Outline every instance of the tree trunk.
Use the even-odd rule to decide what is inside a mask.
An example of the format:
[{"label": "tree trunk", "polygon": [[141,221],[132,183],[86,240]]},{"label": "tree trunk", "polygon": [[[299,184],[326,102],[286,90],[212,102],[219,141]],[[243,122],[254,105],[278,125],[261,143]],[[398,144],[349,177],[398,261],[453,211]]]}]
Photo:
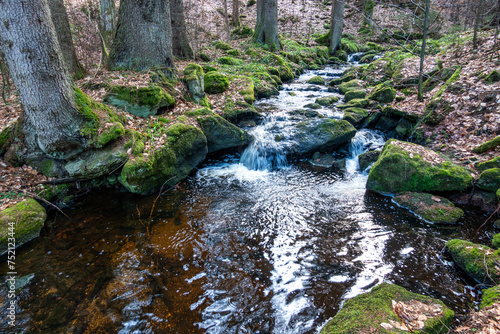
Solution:
[{"label": "tree trunk", "polygon": [[58,41],[63,55],[64,61],[70,73],[77,79],[83,78],[86,74],[85,70],[78,60],[76,54],[74,47],[67,13],[64,5],[63,0],[48,0],[48,2],[52,19],[56,32]]},{"label": "tree trunk", "polygon": [[331,21],[329,46],[330,48],[330,54],[334,55],[336,51],[340,48],[341,43],[341,39],[343,27],[343,20],[345,0],[333,0],[332,7]]},{"label": "tree trunk", "polygon": [[374,10],[375,2],[374,0],[366,0],[365,5],[364,12],[363,25],[371,27],[373,24],[373,14]]},{"label": "tree trunk", "polygon": [[116,25],[116,15],[115,0],[100,0],[100,28],[103,40],[103,49],[107,55],[107,51],[111,45],[114,36]]},{"label": "tree trunk", "polygon": [[20,153],[26,157],[41,151],[51,157],[65,159],[80,153],[86,146],[85,138],[79,132],[84,122],[84,118],[77,108],[75,102],[73,84],[63,59],[52,20],[47,0],[2,0],[2,9],[0,13],[0,47],[10,71],[14,83],[18,91],[24,110],[20,120],[21,126],[20,140],[25,151]]},{"label": "tree trunk", "polygon": [[478,46],[477,36],[479,27],[481,21],[482,15],[481,16],[483,9],[484,11],[483,4],[484,0],[479,0],[479,3],[477,8],[476,9],[476,15],[474,24],[473,43],[473,49],[476,50]]},{"label": "tree trunk", "polygon": [[255,31],[254,35],[252,39],[253,42],[267,45],[271,51],[280,50],[280,45],[278,33],[277,14],[277,0],[257,0],[257,19]]},{"label": "tree trunk", "polygon": [[224,22],[226,33],[226,38],[227,42],[230,42],[230,37],[231,39],[230,32],[230,27],[228,15],[228,9],[227,0],[223,0],[223,4]]},{"label": "tree trunk", "polygon": [[109,62],[111,68],[123,68],[132,70],[141,71],[153,68],[161,68],[162,71],[169,76],[173,76],[172,34],[169,1],[163,0],[122,0],[120,4],[116,34],[110,53]]},{"label": "tree trunk", "polygon": [[172,47],[173,55],[179,58],[184,59],[192,59],[194,55],[193,51],[189,43],[186,32],[186,26],[184,12],[183,0],[171,0],[170,3],[171,25],[172,29]]},{"label": "tree trunk", "polygon": [[232,25],[235,27],[240,27],[240,12],[239,0],[233,0],[232,11]]},{"label": "tree trunk", "polygon": [[424,23],[423,31],[422,46],[420,58],[419,76],[417,97],[419,101],[423,101],[422,87],[423,77],[423,73],[425,56],[426,42],[427,37],[428,23],[430,7],[430,0],[426,0],[425,12]]}]

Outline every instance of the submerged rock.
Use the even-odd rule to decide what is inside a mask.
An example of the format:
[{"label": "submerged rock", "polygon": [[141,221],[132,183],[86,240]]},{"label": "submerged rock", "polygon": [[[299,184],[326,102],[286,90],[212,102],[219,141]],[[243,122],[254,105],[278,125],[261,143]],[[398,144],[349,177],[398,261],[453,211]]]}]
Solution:
[{"label": "submerged rock", "polygon": [[420,192],[463,191],[472,185],[473,178],[471,174],[467,169],[452,163],[447,159],[441,155],[420,145],[394,140],[387,141],[379,158],[370,171],[367,183],[367,189],[383,193],[393,193],[409,191]]},{"label": "submerged rock", "polygon": [[452,224],[457,222],[463,215],[463,211],[455,206],[452,202],[445,198],[426,193],[402,193],[395,196],[393,200],[396,204],[413,212],[423,219],[432,223]]},{"label": "submerged rock", "polygon": [[[39,236],[41,230],[44,225],[47,215],[45,210],[38,202],[31,198],[26,198],[26,199],[10,207],[5,209],[0,212],[0,255],[5,254],[10,247],[9,243],[12,243],[16,248]],[[14,243],[8,239],[13,237],[16,239]]]},{"label": "submerged rock", "polygon": [[486,246],[472,243],[464,240],[454,239],[446,242],[446,249],[453,259],[456,264],[470,276],[480,283],[493,284],[500,284],[500,275],[499,268],[496,264],[500,262],[500,257],[499,250],[495,250]]},{"label": "submerged rock", "polygon": [[[440,300],[410,292],[399,286],[387,283],[383,283],[375,288],[370,292],[359,295],[346,301],[341,310],[321,329],[320,334],[376,333],[403,333],[407,332],[430,333],[446,333],[455,313],[449,309]],[[405,317],[405,324],[400,320]]]},{"label": "submerged rock", "polygon": [[208,154],[214,152],[224,149],[227,149],[245,145],[247,145],[249,141],[249,137],[247,133],[218,115],[212,115],[207,117],[197,119],[200,126],[207,139]]},{"label": "submerged rock", "polygon": [[201,130],[189,125],[178,123],[173,125],[166,130],[167,140],[163,147],[156,149],[151,155],[144,157],[139,157],[127,161],[122,170],[119,180],[120,183],[131,192],[144,195],[150,194],[159,189],[163,186],[168,187],[174,185],[186,177],[187,177],[191,170],[204,160],[208,151],[207,146],[207,139]]}]

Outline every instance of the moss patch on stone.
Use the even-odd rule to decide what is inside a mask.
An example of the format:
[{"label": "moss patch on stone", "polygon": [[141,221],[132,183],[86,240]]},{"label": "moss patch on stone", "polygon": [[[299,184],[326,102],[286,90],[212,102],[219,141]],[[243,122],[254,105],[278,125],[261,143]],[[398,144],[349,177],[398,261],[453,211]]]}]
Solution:
[{"label": "moss patch on stone", "polygon": [[218,94],[222,93],[228,89],[229,85],[229,80],[227,76],[218,72],[213,71],[206,74],[204,78],[204,91],[209,94]]},{"label": "moss patch on stone", "polygon": [[493,284],[499,285],[500,279],[498,267],[496,263],[500,261],[499,250],[494,250],[486,246],[472,243],[464,240],[454,239],[446,242],[446,250],[452,257],[455,263],[470,276],[480,283]]},{"label": "moss patch on stone", "polygon": [[488,289],[482,290],[482,299],[479,308],[482,309],[486,307],[490,306],[499,301],[500,301],[500,286],[495,286],[493,287]]},{"label": "moss patch on stone", "polygon": [[343,109],[348,108],[363,108],[367,107],[370,103],[370,100],[368,99],[353,99],[346,103],[339,105],[337,105],[337,108]]},{"label": "moss patch on stone", "polygon": [[381,151],[377,150],[375,151],[370,151],[360,154],[358,158],[359,162],[360,170],[363,171],[367,168],[379,158]]},{"label": "moss patch on stone", "polygon": [[462,210],[454,206],[455,205],[445,198],[427,193],[402,193],[397,195],[393,198],[393,202],[411,211],[423,219],[431,223],[450,224],[456,223],[464,214]]},{"label": "moss patch on stone", "polygon": [[15,231],[15,245],[17,247],[39,236],[40,231],[42,228],[47,217],[45,209],[36,201],[30,198],[26,198],[26,199],[0,212],[0,255],[6,253],[8,248],[8,243],[13,241],[8,239],[11,238],[10,231]]},{"label": "moss patch on stone", "polygon": [[500,72],[497,70],[492,70],[484,79],[485,82],[489,84],[491,84],[500,81]]},{"label": "moss patch on stone", "polygon": [[326,97],[321,97],[316,99],[315,102],[315,103],[320,105],[323,106],[330,106],[339,101],[339,97],[337,96],[328,96]]},{"label": "moss patch on stone", "polygon": [[369,99],[377,101],[381,103],[389,103],[393,101],[396,95],[395,91],[388,82],[387,82],[377,85],[371,94],[370,93]]},{"label": "moss patch on stone", "polygon": [[[441,301],[425,296],[409,292],[405,289],[396,285],[386,283],[382,283],[370,292],[359,295],[346,301],[340,311],[336,314],[334,318],[327,323],[320,332],[320,334],[338,334],[361,333],[403,333],[405,332],[396,328],[390,323],[400,324],[401,321],[393,310],[393,302],[419,306],[422,310],[422,314],[427,315],[423,328],[419,329],[418,333],[446,333],[453,318],[454,312],[447,308]],[[425,311],[429,308],[439,311],[435,316],[431,316]]]},{"label": "moss patch on stone", "polygon": [[317,85],[323,85],[325,84],[325,80],[321,77],[319,76],[315,76],[306,81],[308,82],[306,83]]},{"label": "moss patch on stone", "polygon": [[387,142],[378,160],[374,165],[370,172],[367,184],[367,189],[383,193],[393,193],[409,191],[414,192],[431,192],[454,191],[463,191],[472,185],[473,179],[470,172],[464,168],[452,163],[442,156],[437,153],[418,145],[399,141],[394,139]]},{"label": "moss patch on stone", "polygon": [[344,110],[344,114],[343,119],[355,126],[361,123],[364,118],[368,117],[369,114],[367,110],[360,108],[352,107]]},{"label": "moss patch on stone", "polygon": [[498,136],[493,139],[484,143],[477,147],[473,149],[473,152],[476,153],[483,153],[493,149],[500,145],[500,136]]},{"label": "moss patch on stone", "polygon": [[485,170],[481,173],[477,182],[477,187],[484,190],[495,193],[500,187],[500,168],[493,168]]},{"label": "moss patch on stone", "polygon": [[476,167],[480,172],[484,171],[488,169],[495,168],[500,168],[500,156],[499,156],[490,160],[483,162],[477,164]]},{"label": "moss patch on stone", "polygon": [[197,120],[201,128],[207,139],[208,154],[217,151],[242,146],[248,144],[249,140],[248,134],[243,130],[234,125],[218,115],[214,115],[206,117],[199,117]]},{"label": "moss patch on stone", "polygon": [[350,90],[345,93],[345,97],[344,98],[345,102],[348,102],[354,99],[364,99],[366,96],[366,91],[362,90]]},{"label": "moss patch on stone", "polygon": [[359,90],[361,87],[360,81],[356,79],[354,79],[347,82],[343,82],[343,83],[339,85],[338,89],[341,94],[345,94],[349,91],[354,90]]},{"label": "moss patch on stone", "polygon": [[500,249],[500,233],[499,233],[495,235],[492,240],[492,247],[496,249]]}]

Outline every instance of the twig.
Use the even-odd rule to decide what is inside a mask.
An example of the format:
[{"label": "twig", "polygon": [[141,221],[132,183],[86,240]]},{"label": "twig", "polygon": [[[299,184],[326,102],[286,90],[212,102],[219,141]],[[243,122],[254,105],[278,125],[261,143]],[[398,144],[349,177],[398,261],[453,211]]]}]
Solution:
[{"label": "twig", "polygon": [[478,233],[488,222],[500,209],[500,203],[497,208],[486,220],[478,229],[475,234],[476,237]]}]

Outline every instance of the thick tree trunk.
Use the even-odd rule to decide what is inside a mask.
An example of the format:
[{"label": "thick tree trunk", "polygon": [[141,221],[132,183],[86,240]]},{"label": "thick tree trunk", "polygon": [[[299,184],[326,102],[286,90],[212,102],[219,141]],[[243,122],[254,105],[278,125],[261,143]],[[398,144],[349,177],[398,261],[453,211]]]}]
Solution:
[{"label": "thick tree trunk", "polygon": [[24,137],[18,139],[27,151],[21,153],[28,157],[32,152],[41,150],[48,156],[65,159],[82,151],[86,146],[86,141],[79,132],[83,122],[83,117],[78,110],[75,103],[73,85],[63,59],[50,13],[47,0],[2,0],[2,8],[0,12],[0,49],[3,53],[14,83],[19,93],[24,110],[21,120],[21,126]]},{"label": "thick tree trunk", "polygon": [[255,31],[254,35],[252,39],[253,42],[267,45],[271,51],[274,51],[280,49],[280,45],[278,33],[277,14],[277,0],[257,0],[257,19]]},{"label": "thick tree trunk", "polygon": [[85,70],[78,60],[76,54],[74,47],[67,13],[64,5],[63,0],[48,0],[51,15],[54,26],[56,30],[57,38],[63,55],[64,61],[70,73],[77,79],[83,78],[86,74]]},{"label": "thick tree trunk", "polygon": [[330,47],[330,54],[333,55],[340,48],[343,25],[344,6],[345,4],[344,0],[333,0],[332,7],[330,34],[330,39],[329,43]]},{"label": "thick tree trunk", "polygon": [[169,1],[163,0],[122,0],[120,4],[116,33],[109,59],[110,68],[123,68],[140,71],[152,68],[161,68],[167,75],[171,76],[173,67],[172,40],[172,34]]},{"label": "thick tree trunk", "polygon": [[228,13],[228,9],[227,0],[223,0],[223,3],[224,21],[226,33],[226,38],[227,42],[230,42],[230,37],[231,39],[230,32],[230,27]]},{"label": "thick tree trunk", "polygon": [[103,47],[106,53],[110,46],[114,36],[116,25],[116,13],[115,0],[100,0],[100,28],[102,36],[104,43]]},{"label": "thick tree trunk", "polygon": [[232,9],[232,24],[234,27],[238,27],[241,25],[240,22],[240,12],[239,0],[233,0]]},{"label": "thick tree trunk", "polygon": [[171,25],[172,29],[172,43],[173,55],[179,58],[184,59],[192,59],[194,55],[193,51],[190,45],[187,37],[183,3],[183,0],[171,0],[170,3]]}]

